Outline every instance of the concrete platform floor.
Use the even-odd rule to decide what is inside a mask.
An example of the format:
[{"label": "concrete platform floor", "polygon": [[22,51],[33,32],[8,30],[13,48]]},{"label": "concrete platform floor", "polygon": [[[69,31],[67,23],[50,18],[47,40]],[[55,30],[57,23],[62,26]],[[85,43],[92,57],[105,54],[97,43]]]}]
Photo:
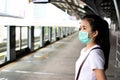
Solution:
[{"label": "concrete platform floor", "polygon": [[[74,80],[75,67],[75,63],[79,55],[80,50],[85,46],[78,41],[77,33],[76,33],[74,34],[56,42],[55,43],[50,45],[35,52],[29,55],[24,57],[17,61],[12,63],[5,66],[0,69],[0,75],[1,79],[0,80]],[[115,36],[112,36],[111,39],[112,44],[111,48],[110,61],[109,68],[106,72],[106,73],[108,80],[120,80],[120,68],[116,68],[115,65],[115,46],[116,48],[115,41]]]},{"label": "concrete platform floor", "polygon": [[78,58],[79,54],[80,48],[82,48],[81,44],[79,42],[77,37],[77,33],[74,34],[57,42],[39,50],[33,53],[28,56],[23,57],[23,58],[16,62],[14,62],[2,68],[1,67],[0,76],[1,78],[5,78],[7,80],[74,80],[74,72],[75,67],[74,67],[76,59]]}]

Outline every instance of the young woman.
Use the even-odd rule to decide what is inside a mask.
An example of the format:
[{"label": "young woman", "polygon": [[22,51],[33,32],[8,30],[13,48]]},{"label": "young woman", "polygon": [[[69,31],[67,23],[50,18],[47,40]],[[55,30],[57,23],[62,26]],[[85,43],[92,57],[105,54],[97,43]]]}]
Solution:
[{"label": "young woman", "polygon": [[76,71],[75,80],[107,80],[105,73],[105,71],[108,67],[109,53],[110,49],[109,32],[108,23],[100,17],[96,15],[87,15],[83,17],[81,22],[79,34],[79,38],[80,42],[84,43],[85,45],[86,43],[86,47],[81,50],[81,52],[80,56],[76,62]]}]

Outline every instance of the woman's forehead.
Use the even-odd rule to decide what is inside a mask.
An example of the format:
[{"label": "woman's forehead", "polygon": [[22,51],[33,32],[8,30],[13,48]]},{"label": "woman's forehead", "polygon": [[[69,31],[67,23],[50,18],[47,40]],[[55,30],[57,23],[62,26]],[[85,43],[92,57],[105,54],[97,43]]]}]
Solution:
[{"label": "woman's forehead", "polygon": [[89,22],[85,19],[83,20],[81,20],[80,25],[83,26],[90,26]]}]

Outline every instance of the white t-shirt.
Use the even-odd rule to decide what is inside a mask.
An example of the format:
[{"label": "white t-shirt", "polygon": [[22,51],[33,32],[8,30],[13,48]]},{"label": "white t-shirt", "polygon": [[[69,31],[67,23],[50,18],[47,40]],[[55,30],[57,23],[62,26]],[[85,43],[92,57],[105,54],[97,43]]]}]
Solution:
[{"label": "white t-shirt", "polygon": [[[75,76],[76,78],[79,68],[83,61],[86,57],[88,55],[88,56],[86,60],[83,65],[80,73],[79,78],[78,80],[96,80],[96,77],[94,72],[93,69],[104,69],[105,60],[104,57],[103,51],[100,49],[94,49],[92,48],[99,47],[99,45],[96,45],[94,46],[85,52],[84,51],[84,47],[81,51],[81,52],[80,56],[76,62]],[[88,54],[89,52],[90,52],[89,56]],[[92,49],[94,50],[91,50]]]}]

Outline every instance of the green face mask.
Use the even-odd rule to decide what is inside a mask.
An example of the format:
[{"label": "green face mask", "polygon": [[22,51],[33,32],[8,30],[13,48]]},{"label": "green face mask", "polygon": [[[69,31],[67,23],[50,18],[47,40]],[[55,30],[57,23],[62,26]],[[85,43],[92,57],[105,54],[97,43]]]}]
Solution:
[{"label": "green face mask", "polygon": [[80,31],[79,32],[79,37],[78,35],[80,42],[87,44],[90,42],[91,42],[91,40],[88,36],[88,32]]}]

